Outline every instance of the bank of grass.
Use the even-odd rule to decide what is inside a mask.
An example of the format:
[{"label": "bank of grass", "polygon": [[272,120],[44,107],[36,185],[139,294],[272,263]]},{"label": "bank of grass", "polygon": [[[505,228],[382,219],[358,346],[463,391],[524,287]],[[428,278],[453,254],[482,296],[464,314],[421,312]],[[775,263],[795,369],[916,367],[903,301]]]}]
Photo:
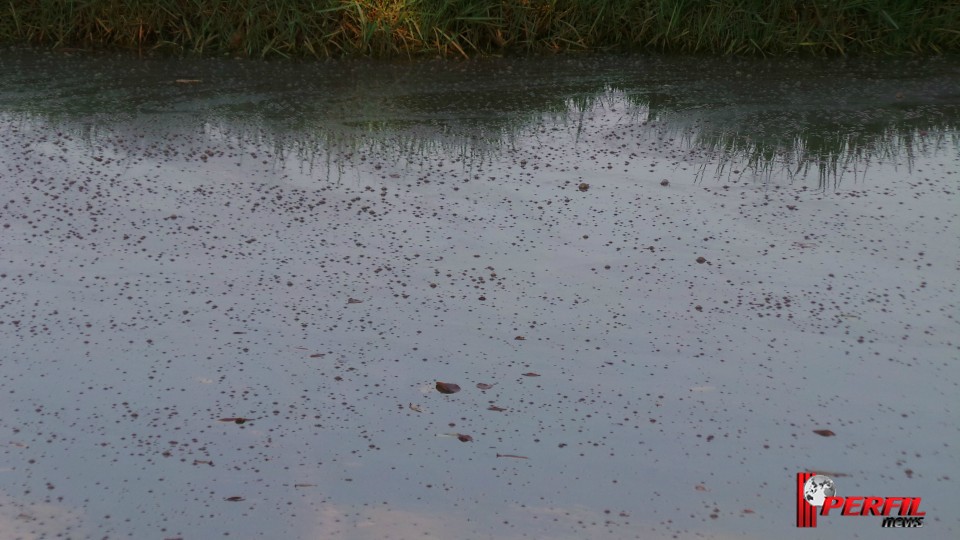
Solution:
[{"label": "bank of grass", "polygon": [[938,53],[960,50],[960,0],[380,0],[11,0],[0,4],[0,43],[70,48],[113,48],[180,53],[229,54],[254,57],[405,56],[463,56],[573,50],[639,49],[691,53],[770,55],[809,53],[820,55]]}]

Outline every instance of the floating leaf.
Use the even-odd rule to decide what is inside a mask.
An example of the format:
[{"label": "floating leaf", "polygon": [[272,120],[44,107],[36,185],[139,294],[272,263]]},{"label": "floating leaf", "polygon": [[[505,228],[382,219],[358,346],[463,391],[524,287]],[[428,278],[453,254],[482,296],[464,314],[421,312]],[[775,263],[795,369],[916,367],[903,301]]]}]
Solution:
[{"label": "floating leaf", "polygon": [[508,409],[500,407],[499,407],[495,405],[490,405],[487,410],[498,412],[506,411]]},{"label": "floating leaf", "polygon": [[348,298],[347,303],[350,304],[355,304],[362,303],[363,301],[358,299],[352,298]]},{"label": "floating leaf", "polygon": [[483,383],[477,383],[476,386],[478,389],[485,390],[491,389],[496,383],[491,384]]},{"label": "floating leaf", "polygon": [[419,413],[423,413],[422,412],[421,406],[417,404],[409,403],[408,408],[409,406],[409,409]]},{"label": "floating leaf", "polygon": [[523,376],[532,377],[539,377],[540,375],[540,374],[533,372],[522,373]]},{"label": "floating leaf", "polygon": [[308,483],[298,483],[293,485],[295,488],[299,488],[316,487],[316,484]]},{"label": "floating leaf", "polygon": [[588,190],[590,186],[586,183],[581,183],[578,185],[578,189],[582,192],[584,192]]},{"label": "floating leaf", "polygon": [[496,456],[498,458],[506,458],[525,459],[529,459],[528,457],[524,456],[509,454],[501,454],[497,453]]},{"label": "floating leaf", "polygon": [[701,257],[697,257],[696,262],[700,264],[702,264],[706,262],[706,261],[705,257],[699,256]]},{"label": "floating leaf", "polygon": [[814,433],[824,437],[829,437],[837,435],[833,432],[833,431],[825,429],[820,429],[822,430],[815,430],[813,431]]},{"label": "floating leaf", "polygon": [[524,340],[527,339],[523,336],[519,336],[519,335],[514,338],[516,340]]},{"label": "floating leaf", "polygon": [[178,84],[196,84],[202,82],[202,80],[200,79],[177,79],[174,81]]},{"label": "floating leaf", "polygon": [[446,394],[452,394],[460,391],[461,389],[458,385],[453,383],[437,382],[436,385],[436,389],[440,392]]},{"label": "floating leaf", "polygon": [[312,354],[308,357],[313,358],[319,358],[325,356],[325,353],[314,353],[316,354]]},{"label": "floating leaf", "polygon": [[464,442],[469,442],[473,441],[473,440],[472,436],[465,434],[457,434],[457,437],[459,441]]},{"label": "floating leaf", "polygon": [[695,490],[697,491],[704,492],[708,491],[708,489],[705,485],[701,484],[699,484],[695,486]]},{"label": "floating leaf", "polygon": [[233,496],[225,498],[226,501],[233,502],[238,502],[243,501],[246,499],[244,497],[238,496]]},{"label": "floating leaf", "polygon": [[224,422],[232,422],[238,424],[243,424],[248,421],[255,420],[251,418],[235,417],[229,417],[227,418],[220,418],[219,421]]}]

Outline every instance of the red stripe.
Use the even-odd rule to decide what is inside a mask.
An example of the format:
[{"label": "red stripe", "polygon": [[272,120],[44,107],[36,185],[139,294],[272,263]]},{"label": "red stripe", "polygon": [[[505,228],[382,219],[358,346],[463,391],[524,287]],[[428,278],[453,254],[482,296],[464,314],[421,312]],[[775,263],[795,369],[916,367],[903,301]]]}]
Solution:
[{"label": "red stripe", "polygon": [[807,480],[815,475],[813,473],[805,472],[801,472],[797,474],[797,499],[796,503],[797,521],[797,527],[807,528],[810,527],[816,527],[816,514],[817,508],[806,502],[804,491],[804,486]]}]

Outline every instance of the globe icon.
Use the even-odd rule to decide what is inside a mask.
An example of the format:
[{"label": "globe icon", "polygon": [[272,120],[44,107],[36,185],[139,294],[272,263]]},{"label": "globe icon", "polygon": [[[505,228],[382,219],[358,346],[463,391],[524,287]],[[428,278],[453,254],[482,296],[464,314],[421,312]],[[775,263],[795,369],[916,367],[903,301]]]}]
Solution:
[{"label": "globe icon", "polygon": [[804,496],[806,501],[813,506],[823,506],[826,497],[832,497],[836,495],[836,490],[834,482],[831,478],[823,475],[815,475],[807,480],[804,485]]}]

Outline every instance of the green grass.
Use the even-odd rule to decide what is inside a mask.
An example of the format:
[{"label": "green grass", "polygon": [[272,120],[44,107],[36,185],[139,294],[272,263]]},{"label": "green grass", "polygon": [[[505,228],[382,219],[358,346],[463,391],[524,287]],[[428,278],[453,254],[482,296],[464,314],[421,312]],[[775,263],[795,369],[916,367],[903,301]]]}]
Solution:
[{"label": "green grass", "polygon": [[67,48],[117,48],[148,52],[227,54],[257,57],[404,56],[463,56],[573,50],[638,49],[674,52],[751,55],[815,54],[819,55],[941,53],[960,50],[960,0],[900,0],[340,0],[10,0],[0,5],[0,43]]}]

